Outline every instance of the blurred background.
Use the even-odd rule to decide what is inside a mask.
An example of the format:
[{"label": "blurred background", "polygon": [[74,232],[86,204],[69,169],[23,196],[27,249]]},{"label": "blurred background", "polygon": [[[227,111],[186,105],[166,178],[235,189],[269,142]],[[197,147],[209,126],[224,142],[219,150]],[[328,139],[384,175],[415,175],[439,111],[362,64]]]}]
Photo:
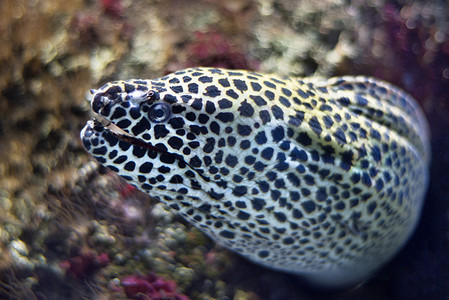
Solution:
[{"label": "blurred background", "polygon": [[[449,195],[449,117],[449,7],[446,1],[327,0],[317,1],[261,0],[71,0],[0,0],[0,299],[145,299],[202,299],[447,299],[449,288]],[[400,86],[416,98],[427,116],[431,127],[433,159],[431,169],[431,182],[421,222],[414,236],[400,254],[370,281],[352,289],[326,292],[310,289],[295,277],[261,268],[222,248],[160,204],[126,184],[115,175],[95,163],[82,148],[78,133],[91,115],[87,97],[89,89],[98,87],[111,80],[134,78],[156,78],[177,70],[192,66],[210,66],[261,71],[300,76],[372,75]]]}]

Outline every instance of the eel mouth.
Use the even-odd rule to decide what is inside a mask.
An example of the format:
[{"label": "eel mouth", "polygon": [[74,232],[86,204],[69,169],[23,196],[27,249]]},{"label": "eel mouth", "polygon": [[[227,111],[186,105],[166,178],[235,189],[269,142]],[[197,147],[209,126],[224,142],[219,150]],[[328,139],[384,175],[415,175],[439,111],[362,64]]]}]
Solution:
[{"label": "eel mouth", "polygon": [[129,144],[154,151],[171,154],[165,150],[154,146],[150,143],[143,140],[135,137],[120,128],[112,122],[100,117],[92,119],[94,127],[98,130],[105,130],[110,133],[116,137],[120,140]]}]

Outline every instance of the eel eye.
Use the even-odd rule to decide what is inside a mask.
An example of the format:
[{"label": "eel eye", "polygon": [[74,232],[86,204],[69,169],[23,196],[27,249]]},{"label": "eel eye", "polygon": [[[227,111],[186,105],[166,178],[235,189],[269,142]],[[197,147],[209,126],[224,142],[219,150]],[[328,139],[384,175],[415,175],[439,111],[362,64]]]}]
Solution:
[{"label": "eel eye", "polygon": [[164,103],[157,103],[150,107],[148,114],[149,114],[149,116],[150,120],[156,123],[160,123],[165,121],[170,117],[171,113],[170,107],[168,104]]}]

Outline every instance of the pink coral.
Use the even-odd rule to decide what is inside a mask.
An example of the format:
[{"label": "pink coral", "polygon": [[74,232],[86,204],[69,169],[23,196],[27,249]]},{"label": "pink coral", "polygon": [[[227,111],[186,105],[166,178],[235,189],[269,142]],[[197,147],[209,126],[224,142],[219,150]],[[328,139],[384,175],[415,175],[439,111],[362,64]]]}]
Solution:
[{"label": "pink coral", "polygon": [[125,293],[128,298],[133,299],[169,300],[190,300],[187,296],[180,294],[176,292],[177,285],[174,281],[163,279],[165,278],[160,277],[153,273],[146,275],[134,275],[128,276],[121,280],[121,284]]}]

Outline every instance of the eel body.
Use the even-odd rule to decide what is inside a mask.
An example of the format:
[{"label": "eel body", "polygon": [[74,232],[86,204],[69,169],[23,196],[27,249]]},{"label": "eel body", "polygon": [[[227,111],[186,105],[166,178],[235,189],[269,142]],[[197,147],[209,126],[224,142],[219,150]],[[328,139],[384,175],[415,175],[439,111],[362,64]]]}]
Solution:
[{"label": "eel body", "polygon": [[137,79],[111,82],[92,92],[92,109],[99,117],[89,121],[80,135],[86,149],[95,159],[140,189],[164,202],[213,239],[254,262],[273,269],[301,275],[313,282],[329,286],[344,286],[366,279],[392,257],[406,242],[418,221],[428,182],[428,169],[430,154],[428,125],[422,112],[413,98],[401,90],[385,82],[367,77],[304,78],[284,77],[245,71],[208,68],[193,68],[179,71],[161,78],[152,80]]}]

